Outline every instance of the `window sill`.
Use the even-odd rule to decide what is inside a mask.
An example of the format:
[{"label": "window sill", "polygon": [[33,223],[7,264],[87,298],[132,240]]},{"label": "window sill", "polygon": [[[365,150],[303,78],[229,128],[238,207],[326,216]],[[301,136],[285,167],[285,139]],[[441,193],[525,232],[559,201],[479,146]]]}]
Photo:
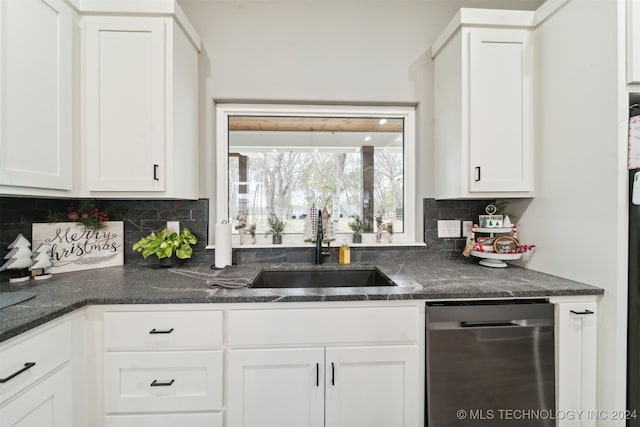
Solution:
[{"label": "window sill", "polygon": [[[309,243],[284,243],[282,244],[258,244],[238,245],[234,244],[232,248],[235,249],[267,249],[290,248],[314,248],[316,245]],[[357,244],[348,242],[350,248],[374,248],[387,247],[391,248],[414,247],[426,247],[426,243],[422,242],[372,243],[361,243]],[[207,250],[215,250],[215,245],[208,245],[204,248]],[[331,247],[339,247],[338,242],[332,242]]]}]

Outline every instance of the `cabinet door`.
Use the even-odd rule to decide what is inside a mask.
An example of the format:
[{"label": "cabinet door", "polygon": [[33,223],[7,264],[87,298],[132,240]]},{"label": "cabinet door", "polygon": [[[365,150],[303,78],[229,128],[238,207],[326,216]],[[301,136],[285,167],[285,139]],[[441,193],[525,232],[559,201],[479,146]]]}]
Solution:
[{"label": "cabinet door", "polygon": [[491,192],[532,191],[533,187],[531,82],[531,50],[528,45],[530,34],[529,30],[505,29],[472,29],[469,36],[469,116],[470,192]]},{"label": "cabinet door", "polygon": [[419,384],[423,381],[418,374],[418,346],[386,346],[376,347],[327,348],[326,353],[326,427],[374,426],[385,427],[418,426],[419,414]]},{"label": "cabinet door", "polygon": [[[574,412],[578,410],[591,411],[596,409],[595,393],[596,387],[596,303],[558,303],[555,310],[556,320],[556,340],[557,362],[556,366],[557,388],[557,410],[561,412]],[[562,427],[578,426],[582,427],[595,426],[596,417],[577,417],[577,419],[559,419],[557,426]]]},{"label": "cabinet door", "polygon": [[88,189],[92,191],[164,191],[165,185],[166,104],[167,64],[166,20],[159,18],[110,17],[90,16],[84,18],[84,54],[86,121],[85,127]]},{"label": "cabinet door", "polygon": [[74,33],[73,10],[64,0],[3,0],[0,4],[0,42],[2,46],[0,50],[0,151],[0,185],[70,190],[72,186],[72,139],[73,67]]},{"label": "cabinet door", "polygon": [[72,425],[72,376],[70,367],[66,366],[62,369],[27,391],[11,402],[0,410],[0,424],[4,427],[67,427]]},{"label": "cabinet door", "polygon": [[227,425],[237,427],[324,427],[324,349],[320,348],[296,349],[229,350],[228,403],[228,420]]},{"label": "cabinet door", "polygon": [[627,22],[627,82],[633,84],[640,84],[640,5],[637,0],[627,0],[626,4]]}]

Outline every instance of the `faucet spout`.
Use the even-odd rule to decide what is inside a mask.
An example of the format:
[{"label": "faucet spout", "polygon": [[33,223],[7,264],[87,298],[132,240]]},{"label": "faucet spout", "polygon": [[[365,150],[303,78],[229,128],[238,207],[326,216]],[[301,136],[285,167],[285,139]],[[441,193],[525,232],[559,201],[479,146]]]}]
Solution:
[{"label": "faucet spout", "polygon": [[316,241],[315,263],[318,265],[322,264],[322,244],[323,234],[322,215],[322,211],[318,210],[317,224]]}]

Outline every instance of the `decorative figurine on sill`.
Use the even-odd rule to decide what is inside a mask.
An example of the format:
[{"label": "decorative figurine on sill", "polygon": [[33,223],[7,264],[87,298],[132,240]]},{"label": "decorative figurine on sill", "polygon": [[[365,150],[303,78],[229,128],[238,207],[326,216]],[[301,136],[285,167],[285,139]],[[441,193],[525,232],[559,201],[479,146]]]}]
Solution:
[{"label": "decorative figurine on sill", "polygon": [[304,220],[303,235],[305,242],[310,242],[315,241],[315,236],[314,232],[317,228],[317,210],[314,203],[313,203],[306,216]]},{"label": "decorative figurine on sill", "polygon": [[256,244],[256,223],[251,223],[253,224],[247,226],[248,212],[239,212],[236,218],[239,224],[234,227],[239,231],[240,239],[240,245],[244,244],[246,239],[248,239],[251,235],[251,244]]},{"label": "decorative figurine on sill", "polygon": [[329,213],[325,206],[322,211],[322,216],[323,236],[323,240],[334,240],[334,225]]},{"label": "decorative figurine on sill", "polygon": [[48,270],[53,264],[51,257],[51,252],[52,248],[51,244],[47,243],[42,243],[33,251],[32,258],[33,264],[29,269],[32,273],[35,280],[41,280],[51,278],[52,274]]},{"label": "decorative figurine on sill", "polygon": [[272,235],[272,244],[282,244],[282,238],[286,225],[286,223],[278,218],[273,212],[268,219],[268,225],[269,231],[265,235],[265,237],[270,234]]},{"label": "decorative figurine on sill", "polygon": [[387,233],[388,237],[388,243],[392,243],[393,235],[393,220],[387,223],[383,223],[383,216],[384,212],[381,212],[376,218],[377,231],[376,238],[376,243],[381,243],[383,233]]},{"label": "decorative figurine on sill", "polygon": [[335,233],[334,224],[326,207],[319,212],[314,202],[305,218],[303,233],[304,241],[308,243],[316,243],[317,237],[317,231],[319,222],[322,221],[322,233],[323,231],[322,242],[325,243],[335,241]]},{"label": "decorative figurine on sill", "polygon": [[20,233],[13,242],[8,247],[9,251],[4,259],[8,260],[0,267],[0,271],[11,270],[15,270],[10,274],[9,283],[18,283],[30,280],[29,269],[32,265],[32,253],[30,248],[32,244]]},{"label": "decorative figurine on sill", "polygon": [[353,222],[349,222],[348,225],[353,233],[353,243],[362,243],[362,234],[366,228],[366,224],[363,219],[358,214],[350,215],[354,220]]}]

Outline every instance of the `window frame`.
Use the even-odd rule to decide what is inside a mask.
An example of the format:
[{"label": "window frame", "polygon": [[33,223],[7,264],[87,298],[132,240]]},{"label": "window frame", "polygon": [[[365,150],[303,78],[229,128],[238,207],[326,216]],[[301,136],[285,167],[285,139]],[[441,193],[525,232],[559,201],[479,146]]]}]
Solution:
[{"label": "window frame", "polygon": [[[373,117],[400,118],[404,119],[403,173],[404,177],[404,216],[403,221],[404,231],[400,233],[393,233],[393,243],[386,243],[386,236],[383,237],[382,243],[376,243],[376,233],[363,233],[362,244],[355,244],[359,246],[416,244],[415,226],[416,208],[416,177],[415,106],[377,106],[270,104],[255,104],[221,103],[216,105],[216,215],[213,223],[225,220],[233,224],[235,219],[228,217],[229,190],[228,149],[229,145],[228,118],[235,115],[249,116],[340,117],[368,118]],[[310,245],[304,241],[302,234],[287,234],[285,230],[281,247],[305,247]],[[351,233],[337,233],[334,245],[346,242],[352,244]],[[247,247],[274,247],[268,239],[258,238],[256,245],[247,245]],[[232,234],[232,247],[239,247],[239,235]]]}]

